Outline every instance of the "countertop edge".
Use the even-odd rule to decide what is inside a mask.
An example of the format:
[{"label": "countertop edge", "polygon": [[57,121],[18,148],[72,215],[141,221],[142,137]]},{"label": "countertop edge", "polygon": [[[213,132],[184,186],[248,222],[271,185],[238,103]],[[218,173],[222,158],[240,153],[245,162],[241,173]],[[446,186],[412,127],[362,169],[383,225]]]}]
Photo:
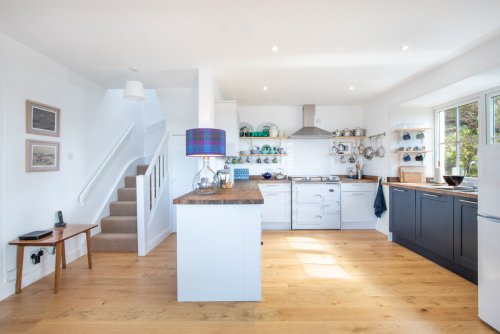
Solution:
[{"label": "countertop edge", "polygon": [[433,193],[465,198],[474,199],[478,199],[478,194],[457,191],[453,191],[445,189],[438,189],[430,187],[425,186],[425,184],[422,185],[418,184],[411,184],[396,182],[383,182],[382,185],[390,187],[395,187],[408,189],[428,192],[429,193]]}]

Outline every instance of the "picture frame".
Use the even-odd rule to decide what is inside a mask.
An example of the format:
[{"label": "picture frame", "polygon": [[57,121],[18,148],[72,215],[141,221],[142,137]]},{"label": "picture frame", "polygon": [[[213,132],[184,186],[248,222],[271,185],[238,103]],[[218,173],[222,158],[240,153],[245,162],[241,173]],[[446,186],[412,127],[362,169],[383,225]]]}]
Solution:
[{"label": "picture frame", "polygon": [[60,109],[52,106],[30,100],[26,100],[26,132],[31,134],[56,137],[60,137]]},{"label": "picture frame", "polygon": [[26,172],[38,172],[55,171],[59,171],[60,167],[60,143],[56,142],[26,139]]}]

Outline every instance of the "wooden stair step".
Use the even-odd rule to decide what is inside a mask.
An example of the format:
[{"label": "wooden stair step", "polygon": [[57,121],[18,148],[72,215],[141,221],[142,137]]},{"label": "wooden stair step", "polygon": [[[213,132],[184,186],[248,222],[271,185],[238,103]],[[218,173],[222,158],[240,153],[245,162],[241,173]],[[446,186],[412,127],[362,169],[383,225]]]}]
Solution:
[{"label": "wooden stair step", "polygon": [[101,219],[101,231],[104,233],[137,233],[137,218],[129,216],[109,216]]},{"label": "wooden stair step", "polygon": [[137,233],[101,233],[96,235],[92,239],[92,250],[95,252],[137,252]]},{"label": "wooden stair step", "polygon": [[113,216],[131,216],[136,217],[137,215],[137,206],[136,201],[116,201],[111,203],[110,204],[110,215]]},{"label": "wooden stair step", "polygon": [[136,176],[125,176],[125,187],[128,188],[136,188]]},{"label": "wooden stair step", "polygon": [[137,175],[144,175],[147,170],[149,166],[150,165],[138,165],[137,168]]},{"label": "wooden stair step", "polygon": [[121,188],[117,190],[118,196],[118,200],[121,201],[136,201],[136,188]]}]

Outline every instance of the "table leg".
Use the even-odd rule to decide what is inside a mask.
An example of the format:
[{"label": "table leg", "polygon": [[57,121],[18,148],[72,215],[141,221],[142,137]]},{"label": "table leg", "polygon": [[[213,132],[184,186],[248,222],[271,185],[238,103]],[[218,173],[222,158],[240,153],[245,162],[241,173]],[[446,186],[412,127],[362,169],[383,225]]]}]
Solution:
[{"label": "table leg", "polygon": [[88,261],[88,265],[89,269],[92,269],[92,254],[91,239],[90,230],[87,230],[86,233],[87,251]]},{"label": "table leg", "polygon": [[54,289],[54,293],[57,293],[59,289],[61,278],[61,267],[62,253],[63,247],[61,243],[60,242],[55,245],[56,249],[55,268],[55,278]]},{"label": "table leg", "polygon": [[23,267],[24,253],[24,246],[22,245],[18,245],[17,247],[17,251],[16,272],[16,294],[17,294],[21,292],[22,280]]},{"label": "table leg", "polygon": [[64,239],[61,243],[62,249],[62,268],[65,269],[66,269],[66,261],[65,246],[65,242]]}]

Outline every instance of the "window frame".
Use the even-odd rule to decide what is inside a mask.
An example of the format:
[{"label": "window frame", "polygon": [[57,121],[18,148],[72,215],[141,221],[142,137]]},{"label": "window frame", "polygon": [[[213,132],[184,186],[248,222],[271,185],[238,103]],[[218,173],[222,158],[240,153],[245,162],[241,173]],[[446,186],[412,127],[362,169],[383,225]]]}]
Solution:
[{"label": "window frame", "polygon": [[[466,141],[460,141],[460,119],[459,108],[472,103],[476,103],[478,108],[478,122],[480,117],[481,109],[480,98],[477,96],[461,99],[451,104],[443,105],[440,106],[435,109],[435,125],[434,148],[435,155],[434,156],[434,165],[436,168],[441,155],[441,144],[450,144],[454,143],[457,154],[456,155],[456,166],[460,166],[460,146],[462,142],[468,142]],[[441,133],[440,129],[441,125],[440,118],[440,113],[443,113],[451,109],[455,109],[456,115],[456,131],[457,133],[455,141],[446,143],[445,139],[441,140]],[[477,182],[478,177],[474,177],[466,176],[464,181]],[[478,151],[481,140],[481,126],[479,121],[478,129],[480,134],[478,142]]]},{"label": "window frame", "polygon": [[486,118],[486,145],[499,145],[500,143],[495,140],[500,137],[495,135],[495,112],[493,104],[493,97],[500,97],[500,90],[498,90],[485,94]]}]

